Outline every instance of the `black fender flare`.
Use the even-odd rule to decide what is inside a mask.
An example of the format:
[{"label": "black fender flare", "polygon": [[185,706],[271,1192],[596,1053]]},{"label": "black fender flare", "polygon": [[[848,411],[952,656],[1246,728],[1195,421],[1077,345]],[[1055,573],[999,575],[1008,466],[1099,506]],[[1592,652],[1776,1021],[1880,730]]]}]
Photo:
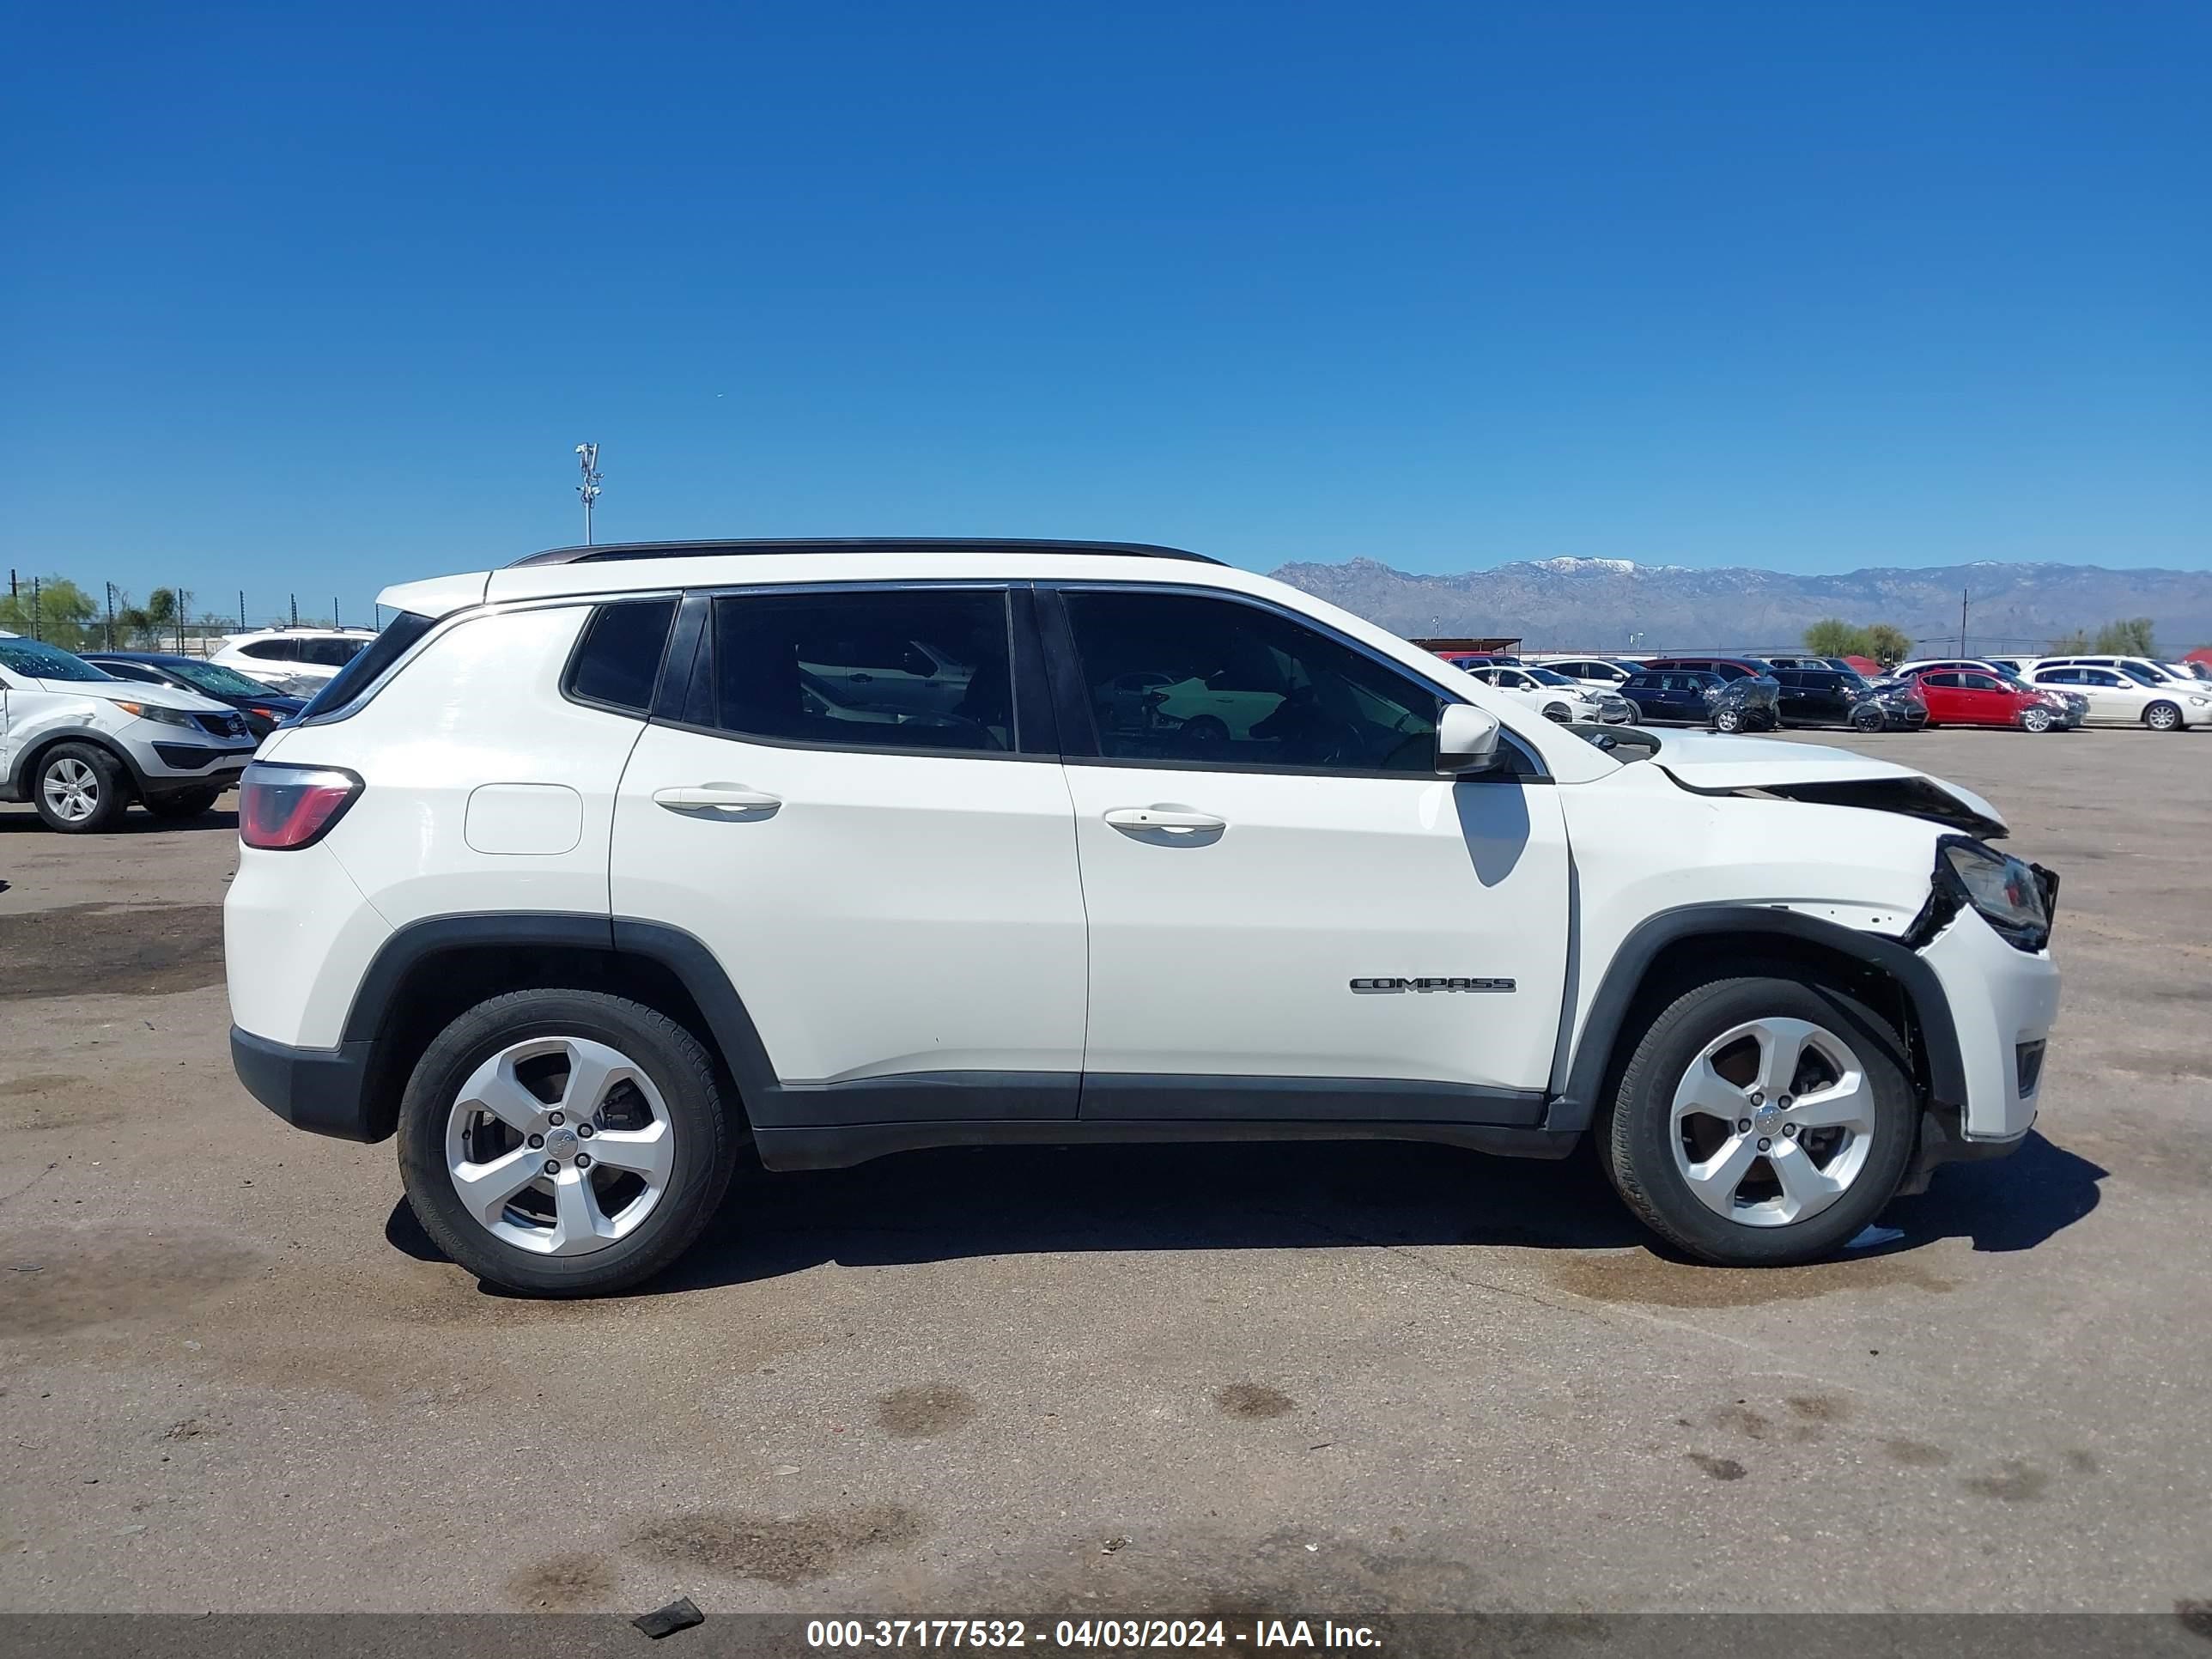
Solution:
[{"label": "black fender flare", "polygon": [[1963,1109],[1966,1079],[1954,1022],[1941,982],[1925,960],[1899,941],[1795,911],[1761,905],[1717,903],[1686,906],[1651,915],[1628,933],[1607,966],[1568,1062],[1565,1086],[1553,1102],[1544,1126],[1550,1130],[1583,1130],[1591,1123],[1619,1039],[1653,962],[1663,950],[1683,940],[1703,936],[1760,936],[1812,944],[1856,960],[1895,981],[1911,1006],[1926,1064],[1935,1105]]},{"label": "black fender flare", "polygon": [[135,759],[122,747],[106,734],[90,728],[63,729],[40,738],[18,757],[9,786],[19,799],[31,800],[31,781],[38,766],[52,749],[64,743],[82,743],[105,751],[115,760],[128,779],[133,799],[143,799],[147,793],[143,772]]},{"label": "black fender flare", "polygon": [[380,948],[357,987],[343,1026],[344,1042],[373,1042],[382,1032],[390,1010],[418,967],[444,951],[483,946],[579,948],[652,960],[670,971],[685,988],[704,1018],[743,1094],[751,1099],[775,1085],[775,1076],[757,1030],[724,969],[704,944],[689,933],[662,923],[580,913],[545,912],[488,912],[451,915],[422,920],[399,927]]}]

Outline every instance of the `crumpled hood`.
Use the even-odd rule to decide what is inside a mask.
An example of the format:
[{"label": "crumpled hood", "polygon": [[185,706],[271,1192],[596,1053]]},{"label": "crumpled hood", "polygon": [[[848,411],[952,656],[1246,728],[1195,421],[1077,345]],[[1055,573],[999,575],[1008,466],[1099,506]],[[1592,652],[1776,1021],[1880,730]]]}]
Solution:
[{"label": "crumpled hood", "polygon": [[228,705],[182,688],[136,681],[40,680],[39,684],[47,691],[120,702],[126,702],[195,714],[230,714],[235,712]]},{"label": "crumpled hood", "polygon": [[1701,793],[1752,793],[1778,798],[1897,812],[1942,823],[1986,840],[2002,838],[2009,830],[1992,805],[1972,792],[1903,765],[1822,745],[1699,732],[1652,732],[1660,747],[1650,761],[1687,790]]}]

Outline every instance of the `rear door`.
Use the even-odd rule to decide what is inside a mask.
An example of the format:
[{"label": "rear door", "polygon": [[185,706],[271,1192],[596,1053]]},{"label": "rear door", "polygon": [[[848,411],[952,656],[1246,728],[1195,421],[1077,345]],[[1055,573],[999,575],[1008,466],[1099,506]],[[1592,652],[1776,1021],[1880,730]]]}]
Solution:
[{"label": "rear door", "polygon": [[[1015,642],[1014,614],[1028,617],[1030,594],[1000,585],[919,583],[749,589],[688,599],[654,718],[640,736],[617,799],[611,888],[614,915],[690,933],[719,959],[757,1029],[775,1082],[747,1097],[757,1126],[768,1129],[921,1120],[1072,1118],[1082,1063],[1086,938],[1073,820],[1032,635]],[[1016,701],[1013,665],[1018,651],[1035,691]]]},{"label": "rear door", "polygon": [[[1363,647],[1265,603],[1212,591],[1070,586],[1043,602],[1090,929],[1089,1018],[1082,1116],[1105,1119],[1343,1119],[1535,1122],[1551,1063],[1566,957],[1566,846],[1557,792],[1516,744],[1515,770],[1456,783],[1432,771],[1439,690]],[[1167,724],[1126,721],[1113,689],[1131,674],[1233,684],[1269,696],[1273,711],[1226,743]]]},{"label": "rear door", "polygon": [[1971,711],[1965,707],[1961,695],[1960,677],[1954,672],[1937,671],[1919,674],[1916,678],[1927,708],[1930,724],[1952,724],[1972,723]]}]

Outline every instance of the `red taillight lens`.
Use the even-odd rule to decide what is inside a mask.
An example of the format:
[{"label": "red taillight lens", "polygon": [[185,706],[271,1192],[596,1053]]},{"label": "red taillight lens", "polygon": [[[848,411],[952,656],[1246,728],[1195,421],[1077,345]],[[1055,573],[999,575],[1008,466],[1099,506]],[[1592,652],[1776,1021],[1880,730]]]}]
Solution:
[{"label": "red taillight lens", "polygon": [[256,763],[247,766],[240,782],[239,817],[241,840],[249,848],[289,850],[311,845],[331,828],[363,789],[362,781],[352,773],[338,769]]}]

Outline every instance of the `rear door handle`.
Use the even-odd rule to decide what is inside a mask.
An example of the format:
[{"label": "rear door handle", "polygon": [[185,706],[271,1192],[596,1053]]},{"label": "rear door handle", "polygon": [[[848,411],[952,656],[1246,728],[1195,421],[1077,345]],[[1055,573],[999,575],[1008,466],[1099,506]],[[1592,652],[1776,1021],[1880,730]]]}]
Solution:
[{"label": "rear door handle", "polygon": [[696,814],[711,813],[735,815],[742,813],[769,814],[781,806],[782,799],[774,794],[732,784],[711,784],[696,787],[665,788],[653,793],[654,803],[674,812]]},{"label": "rear door handle", "polygon": [[1225,820],[1208,814],[1185,809],[1155,807],[1112,809],[1104,813],[1104,820],[1109,826],[1126,832],[1164,831],[1190,834],[1225,830]]}]

